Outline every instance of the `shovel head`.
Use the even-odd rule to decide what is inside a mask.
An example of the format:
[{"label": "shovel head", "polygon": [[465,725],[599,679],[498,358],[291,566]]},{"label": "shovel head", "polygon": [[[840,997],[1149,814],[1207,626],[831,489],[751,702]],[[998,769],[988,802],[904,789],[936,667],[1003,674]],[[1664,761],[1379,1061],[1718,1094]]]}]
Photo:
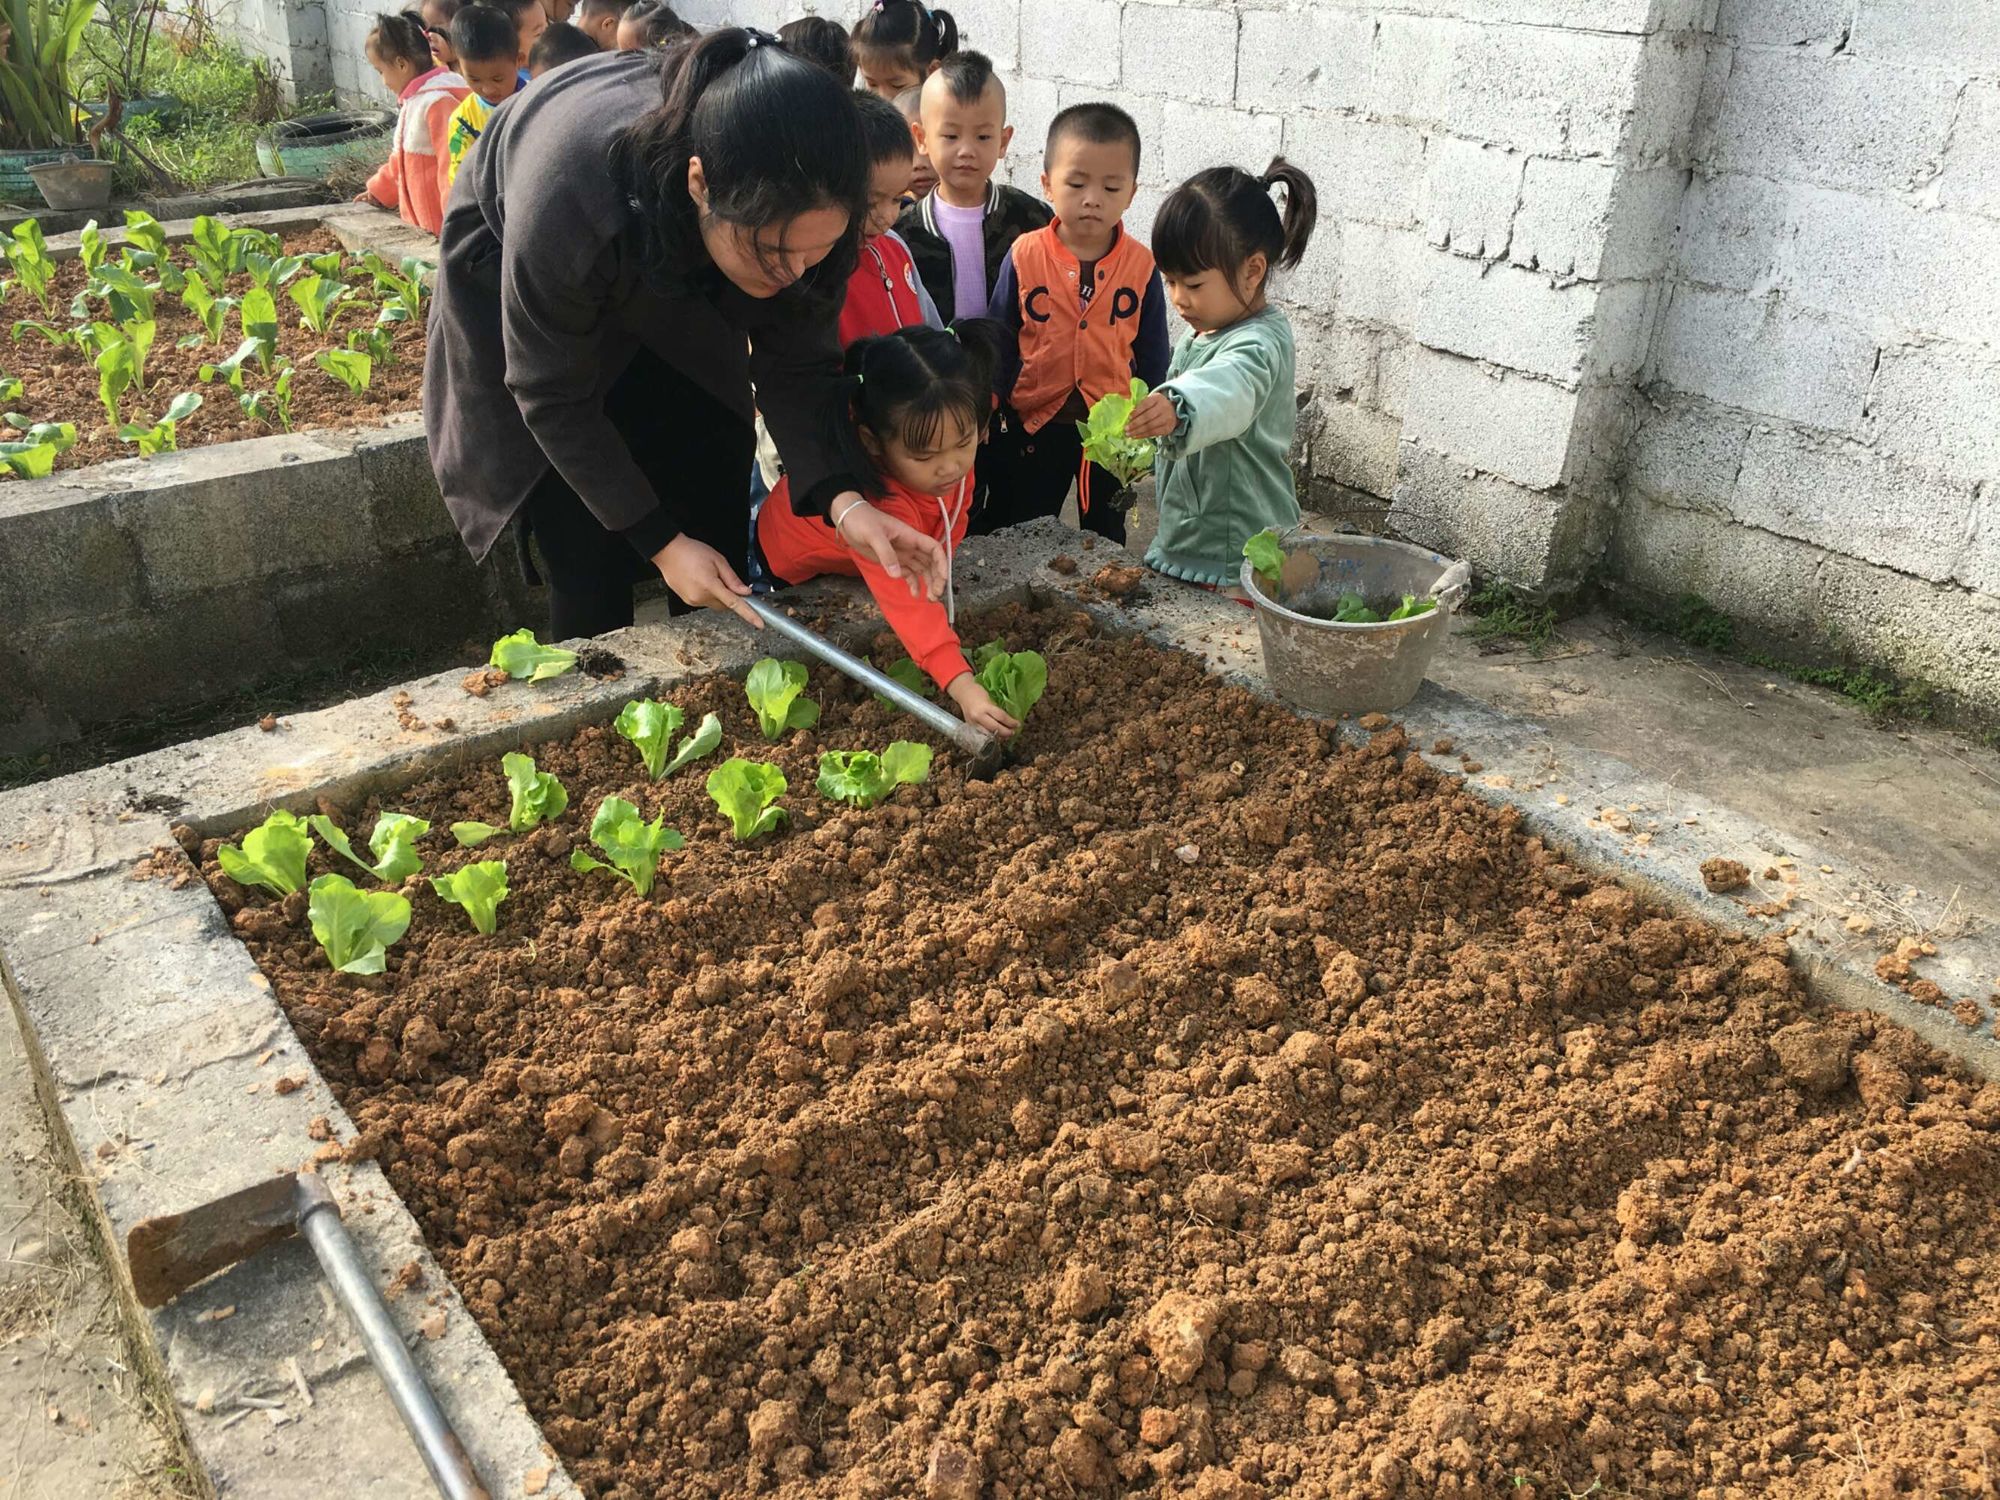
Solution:
[{"label": "shovel head", "polygon": [[299,1210],[295,1173],[285,1173],[185,1212],[148,1219],[134,1226],[127,1235],[127,1257],[138,1301],[147,1308],[158,1307],[209,1276],[296,1234]]}]

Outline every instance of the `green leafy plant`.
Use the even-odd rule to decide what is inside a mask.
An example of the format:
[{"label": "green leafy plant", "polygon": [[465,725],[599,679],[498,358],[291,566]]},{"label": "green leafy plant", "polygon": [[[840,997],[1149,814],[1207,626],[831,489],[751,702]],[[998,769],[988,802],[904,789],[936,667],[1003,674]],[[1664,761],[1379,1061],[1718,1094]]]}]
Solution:
[{"label": "green leafy plant", "polygon": [[[905,656],[884,669],[885,674],[908,690],[921,696],[927,695],[928,683],[922,669],[910,658]],[[890,708],[898,707],[885,695],[877,693],[872,695],[878,703]]]},{"label": "green leafy plant", "polygon": [[329,874],[312,881],[308,911],[312,931],[336,972],[365,975],[384,972],[387,948],[402,938],[411,922],[411,906],[402,895],[389,891],[362,892],[343,876]]},{"label": "green leafy plant", "polygon": [[54,348],[81,348],[85,346],[87,330],[79,328],[60,328],[49,323],[33,320],[19,320],[12,325],[11,336],[17,343],[28,332],[38,333]]},{"label": "green leafy plant", "polygon": [[810,727],[817,722],[820,712],[818,704],[798,697],[807,684],[808,672],[804,664],[765,657],[754,664],[747,677],[745,687],[748,702],[757,715],[761,732],[766,739],[774,741],[788,731]]},{"label": "green leafy plant", "polygon": [[347,262],[346,256],[340,249],[313,255],[299,257],[313,273],[326,277],[337,277]]},{"label": "green leafy plant", "polygon": [[[181,296],[184,308],[200,322],[208,343],[221,344],[224,338],[224,330],[228,314],[238,306],[238,299],[215,294],[199,272],[188,274]],[[191,335],[183,343],[191,347],[205,341],[199,335]],[[252,348],[257,347],[255,341],[249,341]]]},{"label": "green leafy plant", "polygon": [[163,415],[155,421],[143,417],[137,422],[122,424],[117,435],[124,441],[136,443],[140,456],[152,456],[177,450],[177,426],[203,404],[199,393],[185,392],[176,396]]},{"label": "green leafy plant", "polygon": [[787,779],[776,766],[731,757],[711,772],[705,785],[709,796],[731,821],[735,839],[742,843],[771,832],[786,822],[789,814],[775,803],[789,789]]},{"label": "green leafy plant", "polygon": [[268,290],[284,286],[306,268],[308,257],[301,255],[278,255],[252,250],[245,253],[244,268],[254,286]]},{"label": "green leafy plant", "polygon": [[1131,380],[1129,394],[1107,393],[1091,406],[1087,420],[1076,424],[1083,441],[1083,457],[1104,468],[1118,480],[1121,489],[1129,489],[1138,478],[1150,472],[1155,458],[1156,445],[1153,441],[1129,438],[1124,430],[1135,407],[1150,394],[1145,382],[1135,377]]},{"label": "green leafy plant", "polygon": [[1369,608],[1364,597],[1358,593],[1350,591],[1341,593],[1334,613],[1331,617],[1334,623],[1353,624],[1366,624],[1379,623],[1383,620],[1381,614]]},{"label": "green leafy plant", "polygon": [[511,801],[509,824],[506,829],[475,821],[453,823],[451,830],[460,846],[474,847],[504,832],[525,832],[561,815],[568,805],[568,793],[554,774],[538,771],[532,757],[513,751],[503,756],[502,763],[507,778]]},{"label": "green leafy plant", "polygon": [[685,715],[678,706],[653,700],[633,700],[625,705],[613,726],[616,732],[637,747],[650,777],[658,780],[664,768],[673,735],[685,721]]},{"label": "green leafy plant", "polygon": [[210,286],[219,292],[226,284],[229,277],[242,269],[238,250],[227,225],[217,218],[205,215],[196,218],[191,225],[190,248],[196,270]]},{"label": "green leafy plant", "polygon": [[95,362],[100,377],[98,394],[105,411],[108,425],[115,430],[119,427],[118,405],[128,391],[143,390],[145,360],[155,335],[156,325],[151,319],[142,319],[110,330],[109,325],[92,325],[98,336],[100,349]]},{"label": "green leafy plant", "polygon": [[351,350],[328,350],[320,350],[315,356],[315,364],[323,371],[341,384],[353,395],[361,395],[369,389],[372,379],[373,361],[369,355]]},{"label": "green leafy plant", "polygon": [[1421,597],[1411,594],[1403,594],[1399,605],[1385,617],[1389,621],[1397,621],[1422,616],[1436,608],[1435,598]]},{"label": "green leafy plant", "polygon": [[598,860],[579,848],[571,853],[571,868],[579,872],[606,870],[626,880],[640,897],[651,893],[662,853],[681,849],[685,842],[679,832],[664,825],[664,811],[648,824],[633,804],[616,797],[605,798],[592,821],[590,835],[592,843],[605,854],[610,863]]},{"label": "green leafy plant", "polygon": [[303,325],[314,333],[325,334],[341,303],[352,296],[352,287],[315,273],[301,278],[288,287],[288,295],[301,311]]},{"label": "green leafy plant", "polygon": [[0,441],[0,466],[22,479],[46,478],[52,471],[55,458],[75,445],[77,438],[75,425],[68,423],[37,423],[20,414],[9,412],[1,420],[24,434],[19,440]]},{"label": "green leafy plant", "polygon": [[930,747],[912,741],[895,741],[880,756],[868,751],[831,751],[820,754],[817,787],[822,796],[861,808],[870,807],[902,785],[920,783],[928,778],[933,753]]},{"label": "green leafy plant", "polygon": [[1244,545],[1242,555],[1250,562],[1255,573],[1274,597],[1278,594],[1285,560],[1285,551],[1275,530],[1267,529],[1248,539]]},{"label": "green leafy plant", "polygon": [[275,352],[279,329],[277,305],[268,288],[253,287],[244,294],[239,309],[242,330],[246,341],[254,341],[258,346],[258,362],[268,369]]},{"label": "green leafy plant", "polygon": [[19,400],[25,392],[25,382],[18,377],[0,376],[0,404],[10,404]]},{"label": "green leafy plant", "polygon": [[448,875],[429,878],[433,890],[444,901],[461,906],[467,913],[478,933],[490,935],[497,930],[497,906],[508,896],[507,867],[505,860],[473,862]]},{"label": "green leafy plant", "polygon": [[108,244],[96,220],[92,219],[79,231],[78,250],[78,259],[88,279],[96,276],[105,263],[108,255]]},{"label": "green leafy plant", "polygon": [[489,660],[490,667],[505,671],[512,680],[543,681],[566,673],[574,666],[577,654],[557,647],[538,644],[532,630],[524,628],[494,641]]},{"label": "green leafy plant", "polygon": [[157,262],[163,262],[168,254],[166,231],[155,217],[141,210],[125,210],[125,241],[137,249],[155,257]]},{"label": "green leafy plant", "polygon": [[[4,243],[4,254],[13,279],[0,288],[1,297],[16,284],[33,296],[46,315],[53,313],[49,292],[58,265],[48,254],[44,235],[36,219],[30,218],[18,224]],[[14,336],[18,340],[21,325],[17,323]]]},{"label": "green leafy plant", "polygon": [[989,656],[977,670],[977,679],[1001,709],[1017,721],[1023,721],[1043,694],[1047,681],[1047,663],[1039,653],[1028,651],[1011,653],[1001,650]]},{"label": "green leafy plant", "polygon": [[72,303],[72,315],[79,317],[87,316],[89,300],[102,299],[107,305],[111,322],[123,325],[142,319],[154,319],[158,285],[145,280],[133,270],[121,265],[103,266],[94,273],[84,290]]},{"label": "green leafy plant", "polygon": [[398,885],[421,869],[422,859],[413,845],[432,829],[428,821],[406,814],[388,812],[380,815],[370,838],[369,847],[374,857],[373,863],[363,859],[355,852],[346,834],[326,816],[314,815],[307,820],[311,827],[331,849],[385,884]]},{"label": "green leafy plant", "polygon": [[360,259],[359,267],[372,278],[376,290],[384,296],[378,320],[381,325],[403,322],[421,323],[424,292],[423,276],[431,267],[417,257],[404,257],[397,268],[391,268],[378,253],[370,252]]},{"label": "green leafy plant", "polygon": [[244,391],[238,396],[239,404],[246,415],[284,432],[292,431],[293,389],[296,371],[290,360],[281,357],[275,363],[275,376],[270,387],[262,391]]},{"label": "green leafy plant", "polygon": [[279,809],[244,837],[240,846],[225,844],[217,848],[217,860],[224,874],[241,885],[260,887],[281,898],[305,887],[306,865],[311,846],[309,827],[305,820]]},{"label": "green leafy plant", "polygon": [[669,776],[686,766],[714,752],[722,742],[723,728],[719,715],[711,712],[705,715],[694,733],[682,739],[673,758],[667,763],[661,775]]},{"label": "green leafy plant", "polygon": [[377,365],[385,366],[395,362],[393,335],[389,329],[377,325],[364,329],[351,330],[347,335],[346,346],[351,351],[365,354]]}]

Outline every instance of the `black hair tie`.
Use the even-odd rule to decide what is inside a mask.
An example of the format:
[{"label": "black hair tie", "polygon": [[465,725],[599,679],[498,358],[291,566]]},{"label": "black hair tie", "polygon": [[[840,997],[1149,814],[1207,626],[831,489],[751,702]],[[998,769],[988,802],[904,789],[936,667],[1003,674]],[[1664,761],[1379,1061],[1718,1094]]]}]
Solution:
[{"label": "black hair tie", "polygon": [[784,51],[784,44],[781,38],[774,34],[757,28],[744,28],[747,36],[746,47],[753,50],[760,46],[770,46]]}]

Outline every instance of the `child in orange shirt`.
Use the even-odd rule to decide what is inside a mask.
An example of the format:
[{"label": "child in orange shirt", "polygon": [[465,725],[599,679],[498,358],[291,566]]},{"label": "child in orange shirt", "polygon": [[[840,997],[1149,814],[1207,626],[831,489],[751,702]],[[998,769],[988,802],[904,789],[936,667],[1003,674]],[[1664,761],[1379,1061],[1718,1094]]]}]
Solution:
[{"label": "child in orange shirt", "polygon": [[448,138],[453,112],[469,92],[465,79],[435,62],[431,40],[420,18],[407,13],[380,15],[364,46],[367,60],[400,103],[390,156],[358,198],[397,211],[404,221],[434,236],[439,232],[447,186]]},{"label": "child in orange shirt", "polygon": [[973,465],[991,408],[1000,337],[991,324],[975,321],[951,330],[909,326],[890,336],[859,339],[846,350],[845,369],[853,388],[853,424],[844,428],[848,471],[864,476],[863,492],[877,508],[943,542],[947,559],[947,588],[943,602],[912,596],[904,582],[889,577],[874,559],[853,551],[840,534],[845,508],[825,517],[795,514],[783,478],[759,511],[755,539],[764,571],[791,585],[825,574],[862,577],[888,623],[915,663],[946,692],[967,722],[1002,737],[1011,736],[1020,725],[996,705],[974,676],[955,629],[950,562],[966,531],[973,489]]}]

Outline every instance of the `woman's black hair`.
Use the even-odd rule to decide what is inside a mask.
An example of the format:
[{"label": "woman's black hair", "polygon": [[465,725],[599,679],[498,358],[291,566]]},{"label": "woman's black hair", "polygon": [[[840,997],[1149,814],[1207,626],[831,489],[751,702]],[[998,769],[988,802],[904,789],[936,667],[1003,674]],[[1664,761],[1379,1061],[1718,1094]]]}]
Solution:
[{"label": "woman's black hair", "polygon": [[421,16],[415,12],[405,11],[398,13],[379,13],[376,24],[367,38],[378,56],[384,60],[400,59],[409,62],[420,72],[429,71],[435,64],[430,52],[429,35]]},{"label": "woman's black hair", "polygon": [[843,366],[851,388],[851,412],[838,413],[831,434],[846,469],[862,478],[864,491],[879,497],[887,492],[887,476],[859,437],[864,428],[880,441],[894,437],[912,451],[933,451],[952,436],[947,423],[962,423],[973,432],[983,430],[992,409],[992,394],[1004,336],[1000,326],[986,319],[966,319],[945,330],[923,325],[908,326],[891,335],[858,339],[847,347]]},{"label": "woman's black hair", "polygon": [[929,8],[919,0],[874,0],[869,11],[853,26],[852,39],[857,52],[894,52],[907,59],[920,73],[932,63],[954,55],[960,44],[957,24],[949,12]]},{"label": "woman's black hair", "polygon": [[675,49],[662,62],[663,103],[620,133],[612,146],[611,169],[640,229],[645,270],[657,286],[678,287],[710,265],[688,183],[690,159],[700,158],[707,185],[709,215],[752,232],[778,226],[816,209],[839,208],[848,214],[848,229],[840,244],[787,292],[833,302],[843,295],[865,225],[871,170],[851,92],[823,69],[792,55],[766,34],[729,27]]},{"label": "woman's black hair", "polygon": [[854,103],[860,115],[864,138],[871,166],[894,161],[913,162],[915,153],[914,137],[905,118],[896,105],[862,89],[854,93]]},{"label": "woman's black hair", "polygon": [[461,8],[450,24],[450,38],[454,52],[464,61],[478,63],[518,55],[519,28],[511,12],[483,4],[470,4]]},{"label": "woman's black hair", "polygon": [[833,21],[821,16],[807,16],[790,21],[779,28],[778,35],[789,51],[826,69],[843,85],[851,87],[857,69],[853,44],[846,30]]},{"label": "woman's black hair", "polygon": [[[1280,156],[1260,179],[1232,166],[1207,169],[1187,180],[1166,199],[1156,215],[1151,246],[1157,267],[1166,275],[1186,277],[1213,269],[1234,278],[1251,256],[1262,252],[1272,266],[1290,269],[1298,264],[1309,243],[1316,220],[1316,194],[1309,175]],[[1270,193],[1275,186],[1285,188],[1285,206],[1281,214]]]}]

